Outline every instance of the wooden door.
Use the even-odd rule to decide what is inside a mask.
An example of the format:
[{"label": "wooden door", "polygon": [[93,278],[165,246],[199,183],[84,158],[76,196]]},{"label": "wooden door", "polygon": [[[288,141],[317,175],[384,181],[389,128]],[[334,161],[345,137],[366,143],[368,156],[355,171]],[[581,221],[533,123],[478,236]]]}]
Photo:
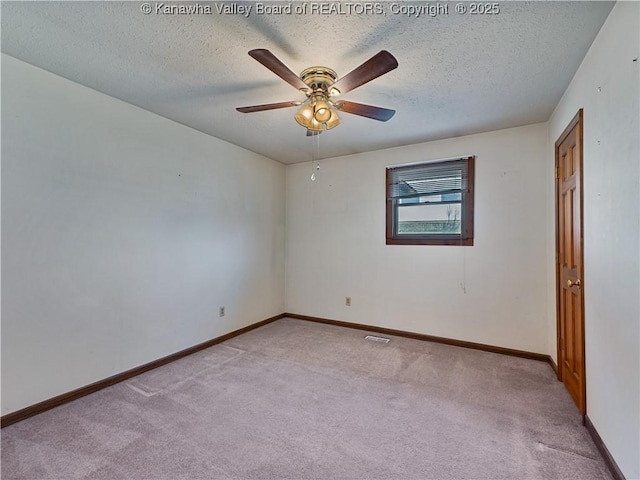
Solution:
[{"label": "wooden door", "polygon": [[563,382],[583,415],[586,413],[585,350],[584,332],[583,261],[583,230],[582,169],[583,163],[582,140],[583,126],[581,109],[555,144],[556,158],[556,219],[557,297],[558,377]]}]

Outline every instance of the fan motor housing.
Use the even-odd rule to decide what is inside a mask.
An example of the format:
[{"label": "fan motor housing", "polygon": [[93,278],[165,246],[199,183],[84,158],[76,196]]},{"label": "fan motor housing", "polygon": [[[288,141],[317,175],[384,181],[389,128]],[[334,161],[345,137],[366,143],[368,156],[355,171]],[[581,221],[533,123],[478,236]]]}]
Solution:
[{"label": "fan motor housing", "polygon": [[305,69],[300,75],[300,77],[305,84],[309,86],[310,90],[309,94],[320,91],[324,93],[328,96],[330,93],[331,86],[335,83],[337,77],[337,73],[333,70],[326,67],[319,66],[316,66]]}]

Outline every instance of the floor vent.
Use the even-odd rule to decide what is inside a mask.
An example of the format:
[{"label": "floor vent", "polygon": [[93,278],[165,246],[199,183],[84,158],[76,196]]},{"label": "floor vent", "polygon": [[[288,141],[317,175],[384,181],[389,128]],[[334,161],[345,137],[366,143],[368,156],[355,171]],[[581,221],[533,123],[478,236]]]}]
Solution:
[{"label": "floor vent", "polygon": [[385,344],[390,342],[390,339],[388,338],[376,336],[368,335],[364,337],[366,339],[365,340],[382,343],[386,343]]}]

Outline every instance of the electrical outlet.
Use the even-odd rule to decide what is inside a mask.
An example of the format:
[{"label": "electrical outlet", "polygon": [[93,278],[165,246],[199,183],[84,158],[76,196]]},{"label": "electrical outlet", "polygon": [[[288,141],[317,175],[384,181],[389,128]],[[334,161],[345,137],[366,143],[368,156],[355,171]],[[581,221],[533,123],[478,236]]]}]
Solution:
[{"label": "electrical outlet", "polygon": [[225,307],[223,306],[222,305],[219,309],[219,317],[224,317],[225,315]]},{"label": "electrical outlet", "polygon": [[345,297],[345,305],[347,306],[351,306],[351,297]]}]

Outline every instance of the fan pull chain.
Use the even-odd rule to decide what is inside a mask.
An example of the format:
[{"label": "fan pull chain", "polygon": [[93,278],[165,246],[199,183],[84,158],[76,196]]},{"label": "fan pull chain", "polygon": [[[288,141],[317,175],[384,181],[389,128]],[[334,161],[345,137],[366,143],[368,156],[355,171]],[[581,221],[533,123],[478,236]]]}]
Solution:
[{"label": "fan pull chain", "polygon": [[[320,170],[319,158],[320,156],[320,136],[320,134],[312,135],[312,160],[311,164],[312,168],[311,181],[316,181],[316,174],[315,172]],[[315,144],[317,141],[317,156],[316,153],[316,148]]]},{"label": "fan pull chain", "polygon": [[313,135],[311,136],[312,146],[311,144],[312,149],[312,153],[311,172],[312,170],[311,177],[311,181],[315,181],[316,180],[316,176],[314,171],[315,155],[315,144],[314,146],[315,140],[315,136],[317,135]]},{"label": "fan pull chain", "polygon": [[317,138],[317,142],[316,140],[317,146],[316,164],[315,168],[317,172],[318,171],[320,170],[319,158],[320,160],[320,134],[314,136],[318,137]]}]

